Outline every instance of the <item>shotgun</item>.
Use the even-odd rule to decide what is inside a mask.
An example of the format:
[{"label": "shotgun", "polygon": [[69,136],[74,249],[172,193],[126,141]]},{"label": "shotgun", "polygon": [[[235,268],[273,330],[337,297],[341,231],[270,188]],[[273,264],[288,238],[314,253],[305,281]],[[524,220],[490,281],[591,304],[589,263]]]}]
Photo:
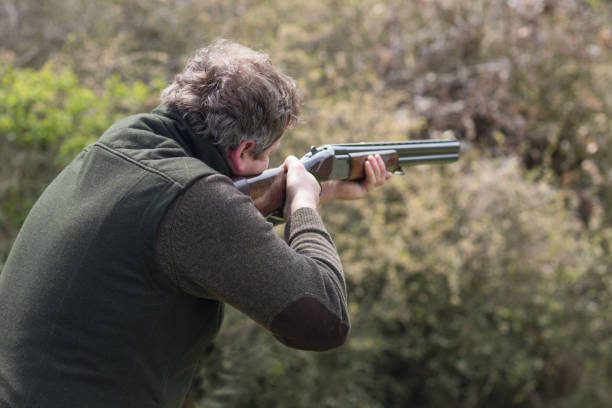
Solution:
[{"label": "shotgun", "polygon": [[[456,140],[450,138],[445,140],[416,140],[392,142],[372,142],[329,144],[318,147],[314,147],[300,159],[305,167],[320,182],[331,180],[359,180],[364,178],[364,164],[369,155],[379,154],[385,163],[387,170],[396,174],[404,174],[402,167],[424,164],[444,164],[453,162],[459,159],[460,143]],[[251,197],[257,209],[269,220],[275,224],[284,222],[282,211],[285,199],[285,183],[286,173],[284,167],[279,167],[267,170],[258,176],[234,180],[235,186],[243,193]]]}]

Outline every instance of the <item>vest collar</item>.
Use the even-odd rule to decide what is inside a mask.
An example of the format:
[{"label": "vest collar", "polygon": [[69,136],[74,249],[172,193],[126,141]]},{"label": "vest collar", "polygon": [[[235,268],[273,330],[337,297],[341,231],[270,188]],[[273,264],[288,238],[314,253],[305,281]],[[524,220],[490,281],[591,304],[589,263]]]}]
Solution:
[{"label": "vest collar", "polygon": [[231,171],[226,158],[221,148],[210,140],[206,138],[196,135],[188,123],[178,111],[164,104],[162,104],[153,110],[153,114],[160,115],[168,119],[172,120],[174,129],[172,129],[172,136],[190,156],[199,159],[217,171],[227,176],[231,176]]}]

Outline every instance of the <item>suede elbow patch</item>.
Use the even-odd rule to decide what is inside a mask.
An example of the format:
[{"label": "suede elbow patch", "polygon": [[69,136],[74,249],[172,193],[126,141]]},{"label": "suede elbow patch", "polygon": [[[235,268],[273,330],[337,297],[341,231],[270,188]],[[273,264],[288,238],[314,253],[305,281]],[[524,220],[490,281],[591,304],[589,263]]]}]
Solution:
[{"label": "suede elbow patch", "polygon": [[270,329],[279,340],[290,347],[306,350],[323,351],[342,345],[345,341],[349,330],[349,324],[341,319],[315,298],[309,296],[305,296],[293,302],[282,311],[272,320]]}]

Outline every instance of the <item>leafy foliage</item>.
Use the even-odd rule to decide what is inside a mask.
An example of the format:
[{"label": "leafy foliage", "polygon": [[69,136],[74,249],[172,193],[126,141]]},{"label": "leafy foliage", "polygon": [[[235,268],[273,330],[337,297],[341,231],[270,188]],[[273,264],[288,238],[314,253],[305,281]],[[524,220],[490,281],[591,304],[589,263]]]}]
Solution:
[{"label": "leafy foliage", "polygon": [[591,380],[606,382],[598,368],[612,346],[602,328],[610,325],[609,317],[600,310],[612,300],[606,288],[611,283],[605,266],[611,259],[599,251],[597,243],[585,239],[582,226],[565,207],[566,195],[543,183],[524,180],[516,160],[478,161],[464,167],[409,169],[407,177],[394,180],[391,186],[370,199],[367,206],[340,202],[324,210],[324,216],[340,250],[349,276],[350,306],[353,325],[349,342],[341,349],[320,354],[299,353],[274,343],[270,336],[234,311],[219,338],[219,346],[203,363],[204,380],[199,385],[203,406],[312,406],[351,407],[458,406],[462,407],[568,405],[605,406],[610,400],[593,392]]},{"label": "leafy foliage", "polygon": [[499,0],[345,1],[329,0],[204,2],[193,0],[102,0],[93,4],[84,0],[63,0],[52,5],[31,0],[8,0],[0,15],[1,55],[7,62],[0,69],[0,160],[1,260],[33,201],[65,161],[119,116],[152,107],[163,78],[171,78],[189,52],[219,36],[269,51],[273,61],[297,79],[304,94],[303,122],[283,143],[279,156],[307,151],[309,146],[332,142],[457,136],[465,146],[460,165],[414,168],[364,201],[328,204],[321,211],[342,256],[348,279],[353,327],[348,344],[335,351],[315,354],[286,349],[241,314],[232,310],[219,337],[204,358],[203,367],[186,406],[448,407],[515,406],[603,407],[612,404],[610,267],[612,263],[612,144],[611,135],[612,39],[610,2],[591,0]]},{"label": "leafy foliage", "polygon": [[3,240],[0,246],[0,259],[5,260],[11,242],[32,205],[43,189],[64,165],[87,144],[92,142],[114,121],[135,109],[141,109],[156,103],[155,88],[138,81],[127,85],[117,76],[112,76],[104,82],[102,91],[97,92],[80,84],[78,77],[71,71],[54,69],[52,65],[47,65],[38,70],[13,68],[5,62],[0,68],[0,159],[3,163],[0,176],[3,181],[0,187],[0,229],[9,240]]}]

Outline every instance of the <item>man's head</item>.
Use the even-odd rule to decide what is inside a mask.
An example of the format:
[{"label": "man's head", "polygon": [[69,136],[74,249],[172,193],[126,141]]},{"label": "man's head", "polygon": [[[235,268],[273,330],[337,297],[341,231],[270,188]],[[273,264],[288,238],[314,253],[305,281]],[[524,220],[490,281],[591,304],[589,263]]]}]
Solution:
[{"label": "man's head", "polygon": [[162,101],[180,112],[188,121],[198,136],[208,138],[218,145],[227,153],[230,166],[234,168],[230,155],[239,148],[241,154],[246,154],[256,160],[267,153],[279,139],[287,128],[295,123],[299,114],[299,97],[295,81],[275,68],[267,55],[226,40],[218,40],[209,46],[198,50],[191,56],[182,72],[176,75],[173,81],[162,93]]}]

